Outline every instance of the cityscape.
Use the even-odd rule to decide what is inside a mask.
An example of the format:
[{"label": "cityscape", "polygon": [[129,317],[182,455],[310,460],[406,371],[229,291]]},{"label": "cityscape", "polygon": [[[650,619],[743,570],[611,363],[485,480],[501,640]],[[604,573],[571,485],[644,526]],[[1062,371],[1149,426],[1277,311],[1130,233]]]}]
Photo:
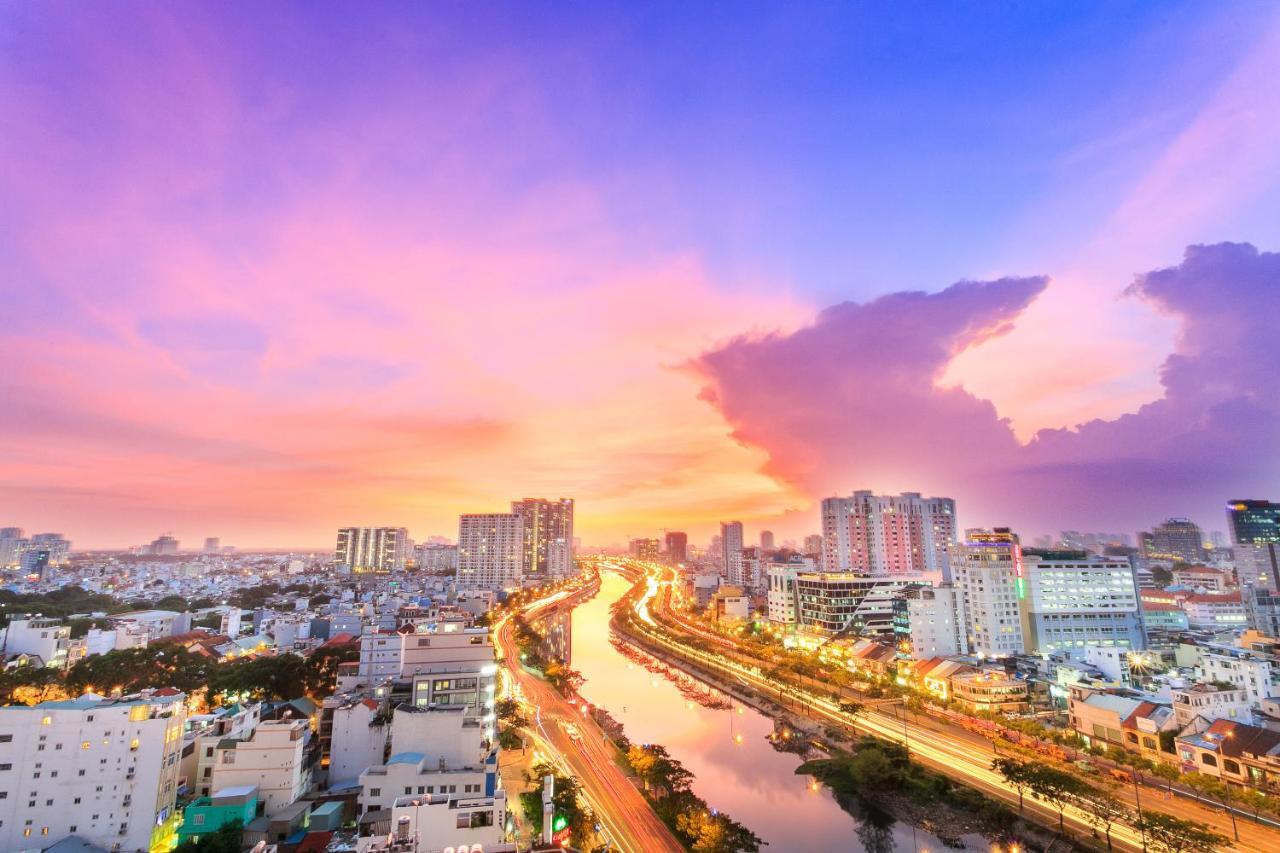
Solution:
[{"label": "cityscape", "polygon": [[550,4],[0,3],[0,297],[0,853],[845,853],[1203,853],[1280,850],[1280,177],[1280,8],[1261,4]]}]

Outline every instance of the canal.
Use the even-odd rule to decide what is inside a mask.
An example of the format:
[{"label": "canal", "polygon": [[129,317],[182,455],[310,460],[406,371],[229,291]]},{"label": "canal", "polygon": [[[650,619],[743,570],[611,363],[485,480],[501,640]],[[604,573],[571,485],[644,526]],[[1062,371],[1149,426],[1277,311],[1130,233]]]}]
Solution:
[{"label": "canal", "polygon": [[[623,725],[631,741],[661,743],[695,775],[694,790],[713,808],[726,812],[768,842],[771,850],[838,851],[937,851],[952,849],[928,833],[888,818],[857,820],[840,807],[826,788],[811,789],[809,777],[794,774],[802,759],[792,754],[775,751],[765,738],[772,730],[772,720],[752,709],[716,710],[690,705],[671,682],[631,663],[610,644],[609,607],[631,587],[628,581],[614,573],[604,573],[599,595],[572,611],[572,666],[587,679],[580,691],[588,700],[607,709]],[[987,850],[990,846],[980,838],[970,836],[964,849]]]}]

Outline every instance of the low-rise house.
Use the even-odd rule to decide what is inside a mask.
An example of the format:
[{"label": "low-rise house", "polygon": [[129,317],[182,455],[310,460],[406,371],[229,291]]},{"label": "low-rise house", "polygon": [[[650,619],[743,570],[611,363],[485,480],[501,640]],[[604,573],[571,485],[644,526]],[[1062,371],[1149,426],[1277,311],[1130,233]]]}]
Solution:
[{"label": "low-rise house", "polygon": [[249,737],[223,739],[215,749],[215,762],[212,778],[212,789],[250,785],[257,787],[266,817],[275,817],[300,799],[310,787],[310,773],[305,761],[305,742],[311,733],[305,720],[288,719],[260,723]]},{"label": "low-rise house", "polygon": [[1280,789],[1280,732],[1220,718],[1202,731],[1185,733],[1176,739],[1178,753],[1184,771],[1205,773],[1231,783],[1275,791]]},{"label": "low-rise house", "polygon": [[239,786],[216,791],[210,796],[199,797],[186,806],[183,813],[183,824],[177,829],[178,844],[199,840],[201,836],[214,833],[223,826],[238,821],[245,827],[256,818],[258,801],[256,786]]},{"label": "low-rise house", "polygon": [[1243,689],[1220,684],[1206,683],[1196,683],[1188,686],[1171,690],[1172,704],[1179,727],[1184,729],[1198,718],[1211,722],[1220,718],[1247,723],[1251,718],[1251,710],[1247,692]]},{"label": "low-rise house", "polygon": [[1031,710],[1031,687],[1025,679],[998,669],[983,670],[958,673],[950,677],[953,700],[971,713],[990,712],[1009,714],[1025,713]]}]

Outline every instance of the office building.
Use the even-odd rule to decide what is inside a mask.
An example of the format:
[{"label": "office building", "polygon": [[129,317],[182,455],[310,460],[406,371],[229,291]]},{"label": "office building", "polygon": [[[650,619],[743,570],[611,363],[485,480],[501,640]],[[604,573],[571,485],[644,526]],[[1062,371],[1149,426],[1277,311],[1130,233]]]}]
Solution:
[{"label": "office building", "polygon": [[665,552],[667,561],[674,565],[681,565],[687,561],[687,534],[679,531],[668,531],[665,535]]},{"label": "office building", "polygon": [[1240,583],[1265,588],[1273,592],[1280,592],[1280,503],[1264,500],[1233,500],[1226,509],[1236,570]]},{"label": "office building", "polygon": [[775,541],[774,532],[766,530],[760,533],[760,548],[765,551],[770,551],[775,549]]},{"label": "office building", "polygon": [[407,528],[381,527],[377,528],[361,527],[351,527],[338,530],[335,554],[335,563],[348,569],[354,573],[386,573],[404,570],[409,547]]},{"label": "office building", "polygon": [[118,698],[105,698],[89,694],[76,699],[0,708],[0,771],[4,796],[0,798],[0,850],[43,850],[73,835],[104,850],[152,850],[173,815],[179,780],[179,758],[183,747],[184,693],[167,689]]},{"label": "office building", "polygon": [[742,567],[742,550],[744,542],[744,532],[742,523],[737,521],[721,522],[720,529],[720,544],[721,574],[732,584],[741,585]]},{"label": "office building", "polygon": [[25,576],[43,579],[46,571],[52,564],[52,554],[48,548],[40,547],[30,547],[22,552],[20,563],[20,570]]},{"label": "office building", "polygon": [[1083,552],[1024,552],[1023,558],[1027,595],[1021,599],[1023,639],[1026,651],[1047,655],[1060,652],[1075,659],[1084,659],[1084,649],[1091,646],[1137,650],[1146,648],[1138,590],[1132,567],[1126,559],[1091,557]]},{"label": "office building", "polygon": [[524,529],[523,554],[523,574],[556,579],[566,578],[574,574],[574,500],[562,498],[555,500],[525,498],[511,503],[511,512],[522,520]]},{"label": "office building", "polygon": [[796,623],[798,627],[826,634],[839,632],[854,633],[859,636],[891,636],[894,632],[894,602],[904,588],[921,580],[918,576],[874,577],[850,573],[798,572],[795,576]]},{"label": "office building", "polygon": [[204,541],[203,552],[207,554],[215,554],[220,552],[221,548],[220,538],[216,537],[207,537]]},{"label": "office building", "polygon": [[850,497],[833,497],[822,500],[823,548],[823,568],[827,571],[851,571],[876,575],[895,575],[937,573],[949,578],[949,549],[956,539],[955,504],[951,498],[924,498],[918,493],[906,493],[896,496],[877,496],[868,491],[857,491]]},{"label": "office building", "polygon": [[1186,518],[1169,518],[1164,523],[1157,525],[1149,532],[1140,535],[1143,553],[1148,561],[1199,563],[1205,560],[1204,535],[1198,526]]},{"label": "office building", "polygon": [[973,529],[966,531],[965,541],[952,548],[951,564],[955,577],[955,585],[961,592],[968,632],[968,645],[971,653],[986,657],[1002,657],[1024,653],[1025,647],[1021,616],[1021,604],[1026,596],[1026,580],[1020,543],[1017,536],[1007,528],[995,528],[988,530]]}]

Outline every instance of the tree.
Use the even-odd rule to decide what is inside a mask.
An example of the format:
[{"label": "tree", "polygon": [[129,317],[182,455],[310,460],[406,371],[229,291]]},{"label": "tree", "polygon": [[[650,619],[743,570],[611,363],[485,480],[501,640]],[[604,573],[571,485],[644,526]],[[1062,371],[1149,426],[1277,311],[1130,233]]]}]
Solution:
[{"label": "tree", "polygon": [[689,771],[676,759],[672,758],[666,749],[662,745],[651,744],[649,745],[632,745],[628,750],[626,755],[628,763],[643,783],[646,790],[658,789],[664,795],[688,790],[693,780],[693,774]]},{"label": "tree", "polygon": [[1006,782],[1018,792],[1019,798],[1019,811],[1023,811],[1025,793],[1033,787],[1033,774],[1031,763],[1012,758],[1005,757],[994,759],[992,769],[998,772]]},{"label": "tree", "polygon": [[676,821],[676,831],[688,841],[690,850],[694,853],[756,853],[760,848],[762,841],[745,827],[722,814],[714,814],[704,807],[678,815]]},{"label": "tree", "polygon": [[1115,823],[1130,820],[1134,817],[1127,806],[1116,797],[1114,787],[1110,786],[1102,788],[1091,787],[1087,790],[1077,793],[1073,798],[1074,803],[1080,810],[1084,819],[1095,829],[1103,829],[1107,842],[1108,850],[1112,849],[1111,829]]},{"label": "tree", "polygon": [[314,699],[318,699],[331,695],[336,687],[338,669],[340,664],[359,660],[359,647],[355,643],[341,646],[323,646],[305,660],[302,677],[303,689],[306,695]]},{"label": "tree", "polygon": [[252,700],[285,700],[297,698],[304,695],[304,678],[305,664],[302,658],[291,654],[243,659],[220,665],[213,672],[208,681],[208,692],[211,699],[231,700],[242,697]]},{"label": "tree", "polygon": [[1165,763],[1158,763],[1152,770],[1153,775],[1166,781],[1168,792],[1172,795],[1172,784],[1176,781],[1180,781],[1182,774],[1177,768],[1172,765]]},{"label": "tree", "polygon": [[1163,812],[1140,811],[1136,828],[1145,833],[1149,846],[1157,853],[1215,853],[1228,842],[1229,838],[1211,830],[1203,824],[1178,818]]},{"label": "tree", "polygon": [[169,643],[158,643],[147,647],[116,650],[82,659],[68,672],[66,680],[69,689],[74,693],[82,693],[89,690],[103,695],[134,693],[147,688],[172,687],[187,693],[194,693],[208,684],[216,664],[207,657],[190,652],[179,644]]},{"label": "tree", "polygon": [[243,827],[241,820],[235,820],[223,825],[213,832],[191,839],[176,847],[174,853],[240,853]]},{"label": "tree", "polygon": [[1089,791],[1091,787],[1075,775],[1045,764],[1037,762],[1031,764],[1031,788],[1036,794],[1059,810],[1059,833],[1064,832],[1065,808],[1072,804],[1073,800]]}]

